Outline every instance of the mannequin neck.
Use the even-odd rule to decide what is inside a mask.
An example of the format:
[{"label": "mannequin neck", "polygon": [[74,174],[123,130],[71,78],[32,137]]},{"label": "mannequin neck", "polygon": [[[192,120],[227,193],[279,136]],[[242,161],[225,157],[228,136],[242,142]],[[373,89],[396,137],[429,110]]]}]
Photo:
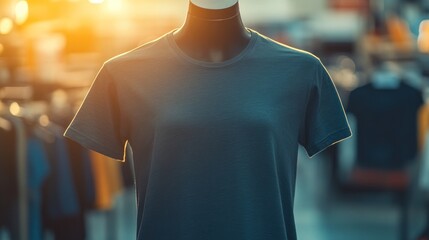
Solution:
[{"label": "mannequin neck", "polygon": [[[175,40],[180,48],[194,58],[205,61],[213,61],[211,62],[223,61],[233,57],[245,48],[250,39],[250,33],[243,25],[239,10],[238,2],[230,7],[222,9],[210,9],[202,8],[190,2],[188,10],[188,14],[184,24],[177,30],[173,34]],[[211,56],[219,56],[214,58]]]},{"label": "mannequin neck", "polygon": [[207,9],[224,9],[232,6],[238,2],[238,0],[190,0],[190,2],[191,2],[197,6]]}]

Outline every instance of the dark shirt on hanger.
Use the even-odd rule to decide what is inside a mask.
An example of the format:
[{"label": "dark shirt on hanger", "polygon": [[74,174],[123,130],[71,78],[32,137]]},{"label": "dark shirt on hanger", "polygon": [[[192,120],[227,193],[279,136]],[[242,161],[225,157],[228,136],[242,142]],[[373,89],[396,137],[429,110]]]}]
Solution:
[{"label": "dark shirt on hanger", "polygon": [[348,104],[346,111],[351,113],[357,118],[357,139],[358,143],[357,160],[358,167],[377,169],[392,170],[404,168],[416,155],[417,151],[417,113],[419,108],[423,103],[422,92],[404,82],[401,82],[397,88],[376,88],[370,83],[353,90],[350,94]]}]

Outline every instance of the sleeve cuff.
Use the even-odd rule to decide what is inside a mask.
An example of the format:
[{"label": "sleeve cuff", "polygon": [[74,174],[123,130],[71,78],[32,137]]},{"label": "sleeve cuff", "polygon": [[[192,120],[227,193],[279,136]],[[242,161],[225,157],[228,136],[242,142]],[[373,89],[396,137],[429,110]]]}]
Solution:
[{"label": "sleeve cuff", "polygon": [[318,142],[318,143],[311,146],[307,149],[307,153],[310,158],[321,152],[330,146],[334,144],[344,140],[351,137],[352,135],[350,128],[345,128],[340,130],[339,130],[330,134],[322,140]]},{"label": "sleeve cuff", "polygon": [[123,161],[124,159],[124,152],[119,150],[115,151],[115,149],[106,147],[95,140],[91,138],[77,130],[71,127],[70,127],[68,128],[67,128],[63,135],[63,136],[72,140],[78,143],[84,147],[102,154],[112,158],[115,159]]}]

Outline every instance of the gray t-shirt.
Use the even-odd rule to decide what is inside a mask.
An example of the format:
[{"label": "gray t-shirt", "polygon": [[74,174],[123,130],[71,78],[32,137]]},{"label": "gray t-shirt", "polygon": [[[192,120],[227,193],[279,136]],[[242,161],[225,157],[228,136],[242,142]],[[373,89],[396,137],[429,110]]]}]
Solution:
[{"label": "gray t-shirt", "polygon": [[277,42],[248,27],[251,32],[251,39],[246,48],[232,59],[218,63],[200,61],[189,57],[177,46],[172,36],[173,30],[150,42],[106,61],[94,81],[79,110],[64,135],[91,149],[116,159],[123,159],[127,141],[132,147],[136,180],[138,211],[137,240],[297,240],[293,212],[298,144],[303,145],[310,157],[334,143],[352,135],[337,91],[329,75],[320,60],[312,54]]}]

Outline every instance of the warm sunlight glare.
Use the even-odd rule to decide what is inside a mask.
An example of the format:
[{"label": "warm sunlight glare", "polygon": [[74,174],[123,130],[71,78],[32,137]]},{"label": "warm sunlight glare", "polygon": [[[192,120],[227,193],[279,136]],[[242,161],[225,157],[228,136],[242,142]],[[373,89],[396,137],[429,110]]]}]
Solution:
[{"label": "warm sunlight glare", "polygon": [[110,12],[119,13],[123,10],[123,4],[122,0],[109,0],[108,3],[108,9]]},{"label": "warm sunlight glare", "polygon": [[104,0],[87,0],[92,4],[100,4],[104,2]]},{"label": "warm sunlight glare", "polygon": [[21,0],[17,2],[15,6],[15,20],[17,24],[22,24],[27,20],[28,16],[28,2],[25,0]]}]

